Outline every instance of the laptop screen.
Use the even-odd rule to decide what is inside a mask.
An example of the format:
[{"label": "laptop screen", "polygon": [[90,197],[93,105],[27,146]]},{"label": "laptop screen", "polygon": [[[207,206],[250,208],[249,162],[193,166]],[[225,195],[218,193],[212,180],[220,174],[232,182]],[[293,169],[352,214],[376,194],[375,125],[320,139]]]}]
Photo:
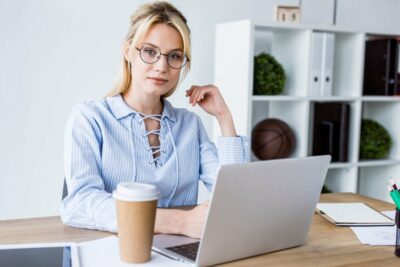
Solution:
[{"label": "laptop screen", "polygon": [[49,247],[27,248],[0,249],[0,266],[5,267],[41,267],[45,266],[60,267],[73,267],[71,263],[71,248],[67,246],[63,247]]}]

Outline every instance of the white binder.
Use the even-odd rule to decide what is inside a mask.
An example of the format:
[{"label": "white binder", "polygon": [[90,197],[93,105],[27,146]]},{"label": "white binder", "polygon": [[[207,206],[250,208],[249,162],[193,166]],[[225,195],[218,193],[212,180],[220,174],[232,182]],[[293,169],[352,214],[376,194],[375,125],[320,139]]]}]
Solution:
[{"label": "white binder", "polygon": [[321,70],[322,71],[321,76],[321,82],[320,95],[326,97],[331,96],[332,94],[333,69],[334,59],[334,47],[335,37],[333,33],[323,33],[322,57]]},{"label": "white binder", "polygon": [[323,33],[319,32],[312,32],[311,37],[310,69],[309,70],[309,96],[320,96],[321,86],[321,77],[322,61],[321,57],[323,52]]},{"label": "white binder", "polygon": [[313,32],[311,36],[311,45],[309,79],[309,95],[318,97],[322,96],[327,97],[332,95],[332,88],[334,56],[334,49],[335,37],[333,33]]}]

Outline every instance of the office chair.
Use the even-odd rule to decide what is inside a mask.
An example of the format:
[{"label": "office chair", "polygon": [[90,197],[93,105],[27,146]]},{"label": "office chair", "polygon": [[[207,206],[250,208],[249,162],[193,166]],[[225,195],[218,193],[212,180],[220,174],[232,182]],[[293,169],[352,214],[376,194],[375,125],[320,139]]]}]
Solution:
[{"label": "office chair", "polygon": [[62,201],[68,194],[68,189],[66,183],[66,179],[64,178],[63,190],[62,195]]}]

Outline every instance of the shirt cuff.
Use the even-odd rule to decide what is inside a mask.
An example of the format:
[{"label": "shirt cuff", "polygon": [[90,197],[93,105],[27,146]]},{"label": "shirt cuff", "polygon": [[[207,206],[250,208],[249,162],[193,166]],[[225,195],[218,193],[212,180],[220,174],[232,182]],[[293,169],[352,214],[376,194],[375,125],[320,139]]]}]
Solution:
[{"label": "shirt cuff", "polygon": [[115,201],[112,197],[110,198],[109,198],[96,210],[95,214],[95,218],[96,228],[99,230],[112,232],[116,233],[117,231],[117,218]]},{"label": "shirt cuff", "polygon": [[240,163],[249,162],[250,160],[250,155],[249,138],[245,136],[230,137],[226,137],[220,136],[217,140],[218,153],[220,165]]}]

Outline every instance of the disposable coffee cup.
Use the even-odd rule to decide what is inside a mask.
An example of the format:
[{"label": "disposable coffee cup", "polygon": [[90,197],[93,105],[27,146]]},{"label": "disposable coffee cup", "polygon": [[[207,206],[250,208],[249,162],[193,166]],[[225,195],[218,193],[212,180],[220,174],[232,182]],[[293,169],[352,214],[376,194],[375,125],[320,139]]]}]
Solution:
[{"label": "disposable coffee cup", "polygon": [[116,202],[117,214],[118,233],[120,257],[121,261],[129,263],[143,263],[149,261],[151,258],[151,250],[154,230],[157,201],[160,194],[155,185],[130,182],[123,182],[117,185],[117,189],[113,192],[113,196]]}]

